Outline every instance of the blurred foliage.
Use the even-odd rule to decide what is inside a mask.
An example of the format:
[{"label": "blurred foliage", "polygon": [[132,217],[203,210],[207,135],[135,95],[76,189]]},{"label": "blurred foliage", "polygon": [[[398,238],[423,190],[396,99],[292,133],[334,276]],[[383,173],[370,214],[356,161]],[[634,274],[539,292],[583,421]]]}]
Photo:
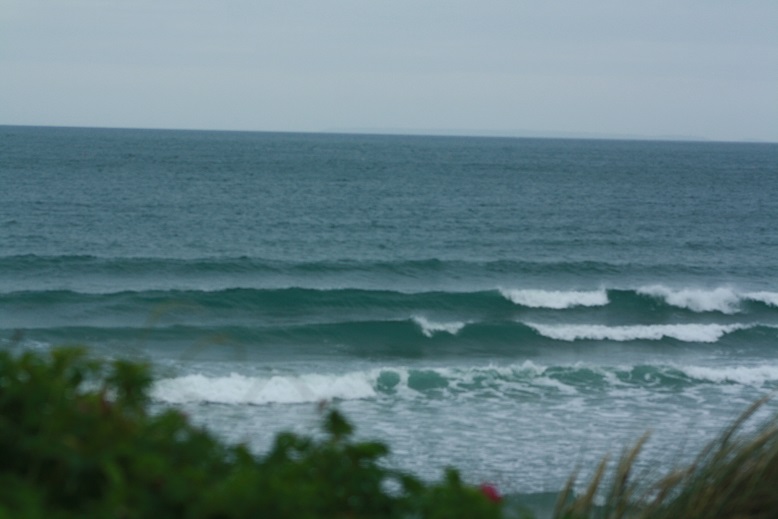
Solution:
[{"label": "blurred foliage", "polygon": [[491,493],[463,484],[455,470],[449,470],[439,483],[425,483],[408,474],[385,468],[380,462],[389,452],[382,443],[354,441],[351,424],[334,409],[324,415],[324,438],[317,439],[289,433],[279,433],[271,450],[260,457],[243,446],[227,446],[205,431],[192,425],[182,413],[172,410],[152,414],[148,409],[151,376],[149,366],[121,360],[109,362],[90,359],[82,348],[59,348],[46,353],[0,351],[0,518],[60,518],[83,517],[129,518],[155,517],[202,518],[292,517],[297,518],[483,518],[501,517],[501,504]]}]

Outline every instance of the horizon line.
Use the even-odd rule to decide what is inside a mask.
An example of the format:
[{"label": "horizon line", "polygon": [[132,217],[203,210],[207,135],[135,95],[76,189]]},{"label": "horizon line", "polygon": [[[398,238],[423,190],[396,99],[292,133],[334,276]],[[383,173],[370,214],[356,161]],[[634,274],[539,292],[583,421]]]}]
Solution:
[{"label": "horizon line", "polygon": [[716,139],[698,136],[678,135],[651,135],[564,131],[496,130],[415,128],[369,127],[336,127],[317,130],[284,130],[177,127],[155,126],[117,126],[50,124],[14,124],[0,123],[0,127],[76,129],[113,130],[212,132],[235,133],[264,133],[346,135],[428,137],[512,138],[519,139],[639,141],[656,142],[738,143],[751,144],[778,144],[778,140],[774,141],[761,139]]}]

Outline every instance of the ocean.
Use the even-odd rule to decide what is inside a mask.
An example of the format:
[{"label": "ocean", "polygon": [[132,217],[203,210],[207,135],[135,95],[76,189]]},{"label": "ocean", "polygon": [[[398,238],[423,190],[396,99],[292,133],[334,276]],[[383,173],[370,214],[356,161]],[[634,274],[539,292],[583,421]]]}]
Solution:
[{"label": "ocean", "polygon": [[[583,483],[606,453],[615,456],[651,430],[638,468],[660,473],[690,460],[753,401],[778,389],[778,144],[488,138],[9,127],[0,127],[0,347],[45,350],[60,344],[85,344],[99,357],[150,360],[154,365],[153,408],[177,407],[218,436],[263,452],[280,430],[318,435],[322,400],[336,406],[356,425],[358,438],[386,441],[392,453],[387,463],[428,479],[439,479],[445,466],[456,465],[466,482],[493,482],[503,493],[541,500],[558,492],[576,468]],[[775,413],[778,404],[770,400],[761,414]]]}]

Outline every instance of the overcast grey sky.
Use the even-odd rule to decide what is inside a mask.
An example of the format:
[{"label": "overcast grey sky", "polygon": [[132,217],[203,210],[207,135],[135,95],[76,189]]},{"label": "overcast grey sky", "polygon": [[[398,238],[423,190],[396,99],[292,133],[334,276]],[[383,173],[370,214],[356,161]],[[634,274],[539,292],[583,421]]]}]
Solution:
[{"label": "overcast grey sky", "polygon": [[302,131],[370,129],[414,132],[427,130],[532,135],[578,134],[778,141],[778,0],[534,0],[209,0],[0,0],[0,124]]}]

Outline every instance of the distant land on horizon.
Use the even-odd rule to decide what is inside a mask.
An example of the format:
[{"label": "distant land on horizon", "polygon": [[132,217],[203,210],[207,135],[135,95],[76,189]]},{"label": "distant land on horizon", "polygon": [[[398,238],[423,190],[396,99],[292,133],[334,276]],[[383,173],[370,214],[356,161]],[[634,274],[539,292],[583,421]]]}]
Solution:
[{"label": "distant land on horizon", "polygon": [[0,123],[0,127],[57,128],[106,129],[220,132],[261,133],[340,134],[369,135],[418,136],[508,138],[606,140],[651,141],[708,142],[730,142],[778,144],[774,141],[753,139],[719,140],[693,135],[647,135],[633,134],[561,131],[499,130],[447,129],[424,128],[336,127],[317,130],[287,130],[228,128],[180,128],[164,127],[67,125],[57,124],[4,124]]},{"label": "distant land on horizon", "polygon": [[[323,133],[372,134],[405,135],[454,136],[491,137],[536,138],[563,139],[625,140],[687,141],[716,142],[712,139],[693,135],[647,135],[633,134],[562,131],[502,130],[445,129],[421,129],[357,127],[355,128],[340,128],[326,129]],[[758,142],[751,140],[744,140],[741,142]]]}]

